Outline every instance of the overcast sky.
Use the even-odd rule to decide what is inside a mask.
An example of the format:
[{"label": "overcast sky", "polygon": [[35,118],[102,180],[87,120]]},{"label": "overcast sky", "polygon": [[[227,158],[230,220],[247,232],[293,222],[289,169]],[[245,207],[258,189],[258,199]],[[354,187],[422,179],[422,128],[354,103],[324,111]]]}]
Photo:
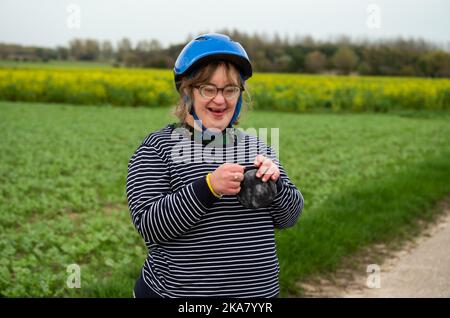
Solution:
[{"label": "overcast sky", "polygon": [[378,0],[374,1],[356,0],[313,0],[309,1],[293,0],[229,0],[225,1],[185,0],[107,0],[41,0],[37,1],[23,0],[0,0],[0,42],[45,46],[67,45],[70,39],[77,37],[110,40],[114,43],[126,36],[135,44],[138,40],[149,39],[157,39],[164,45],[184,42],[188,36],[198,34],[204,31],[213,31],[223,28],[236,29],[252,33],[256,32],[271,35],[275,32],[288,37],[310,35],[317,39],[326,39],[345,34],[353,39],[368,38],[390,38],[398,36],[420,38],[432,41],[450,48],[450,0]]}]

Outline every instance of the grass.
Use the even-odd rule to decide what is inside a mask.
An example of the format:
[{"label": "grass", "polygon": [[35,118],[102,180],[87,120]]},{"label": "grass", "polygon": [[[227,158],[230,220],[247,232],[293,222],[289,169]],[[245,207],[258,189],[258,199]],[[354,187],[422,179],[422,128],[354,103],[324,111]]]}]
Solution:
[{"label": "grass", "polygon": [[[128,160],[141,141],[148,133],[174,121],[167,108],[124,108],[0,102],[0,148],[0,297],[41,296],[130,297],[132,288],[146,255],[144,244],[132,225],[126,204],[125,187]],[[436,116],[425,112],[420,115],[404,114],[295,114],[260,111],[247,114],[242,127],[280,127],[280,161],[305,198],[305,207],[301,218],[294,228],[277,232],[277,245],[281,268],[282,296],[301,293],[295,286],[295,282],[311,275],[334,269],[343,258],[371,244],[403,237],[415,231],[415,221],[419,219],[431,220],[430,208],[440,199],[450,193],[450,133],[449,116]],[[66,288],[66,267],[73,262],[81,266],[81,289]]]},{"label": "grass", "polygon": [[[438,210],[434,209],[434,203],[450,193],[448,182],[450,175],[449,152],[423,162],[405,166],[400,172],[389,174],[362,187],[355,186],[341,191],[324,202],[321,206],[309,211],[295,231],[279,232],[277,238],[279,249],[279,254],[284,256],[282,260],[281,278],[284,295],[290,294],[300,296],[301,292],[295,285],[296,281],[290,277],[306,278],[310,275],[327,273],[335,270],[345,256],[352,255],[373,244],[384,243],[391,246],[399,244],[417,234],[420,228],[419,220],[428,222],[434,219]],[[377,263],[377,255],[372,255],[373,260],[365,264]]]}]

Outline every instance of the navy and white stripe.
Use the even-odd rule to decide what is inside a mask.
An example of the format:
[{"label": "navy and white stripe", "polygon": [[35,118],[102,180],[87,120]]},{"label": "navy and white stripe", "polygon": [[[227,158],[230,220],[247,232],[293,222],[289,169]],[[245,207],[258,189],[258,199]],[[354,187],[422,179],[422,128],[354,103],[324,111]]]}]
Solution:
[{"label": "navy and white stripe", "polygon": [[[208,188],[205,176],[227,161],[214,161],[210,151],[204,151],[208,147],[183,134],[175,134],[178,138],[173,137],[173,125],[168,125],[160,130],[149,134],[138,148],[129,161],[126,188],[128,203],[133,223],[144,240],[149,252],[142,269],[142,277],[151,290],[164,297],[273,297],[279,293],[278,273],[279,267],[275,245],[274,228],[288,228],[295,224],[301,213],[304,201],[301,193],[290,180],[272,150],[256,137],[248,134],[241,134],[235,143],[223,149],[235,152],[234,162],[247,167],[253,166],[253,162],[260,149],[269,149],[268,153],[262,154],[272,158],[279,167],[281,176],[277,184],[279,191],[270,207],[255,209],[247,209],[240,204],[235,195],[216,198]],[[204,162],[192,162],[174,159],[173,148],[180,145],[194,150],[188,155],[193,156],[195,149],[205,152]]]}]

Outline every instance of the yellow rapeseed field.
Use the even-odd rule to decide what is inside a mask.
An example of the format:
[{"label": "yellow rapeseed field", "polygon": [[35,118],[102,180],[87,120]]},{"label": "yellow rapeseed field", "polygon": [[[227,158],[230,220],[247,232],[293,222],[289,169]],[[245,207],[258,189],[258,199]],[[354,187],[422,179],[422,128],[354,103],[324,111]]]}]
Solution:
[{"label": "yellow rapeseed field", "polygon": [[[342,76],[334,76],[291,74],[257,74],[247,82],[247,91],[250,95],[254,109],[264,109],[294,111],[298,112],[319,109],[330,109],[334,111],[346,110],[351,111],[385,111],[401,109],[428,110],[437,110],[450,109],[450,79],[444,79]],[[105,104],[121,106],[164,106],[173,105],[178,99],[173,83],[171,70],[138,69],[83,69],[9,68],[0,68],[0,100],[27,101],[100,105]]]}]

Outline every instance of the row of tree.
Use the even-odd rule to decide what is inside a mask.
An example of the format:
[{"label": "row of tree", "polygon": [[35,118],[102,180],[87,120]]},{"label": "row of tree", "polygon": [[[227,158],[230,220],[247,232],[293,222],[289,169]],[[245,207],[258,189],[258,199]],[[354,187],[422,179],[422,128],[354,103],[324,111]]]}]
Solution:
[{"label": "row of tree", "polygon": [[[257,34],[252,35],[237,31],[221,30],[217,32],[228,34],[244,46],[250,57],[255,70],[261,72],[324,73],[346,74],[353,73],[364,75],[450,77],[450,53],[439,48],[434,44],[423,40],[398,38],[389,40],[369,41],[352,41],[344,36],[335,40],[317,41],[308,36],[291,40],[287,38],[282,39],[277,35],[270,37]],[[137,67],[172,68],[175,60],[185,43],[163,47],[158,40],[140,41],[133,45],[129,39],[125,38],[118,42],[115,46],[109,41],[100,42],[93,39],[73,39],[67,47],[47,48],[0,44],[0,59],[29,61],[68,60],[93,61],[106,61],[116,66]]]}]

